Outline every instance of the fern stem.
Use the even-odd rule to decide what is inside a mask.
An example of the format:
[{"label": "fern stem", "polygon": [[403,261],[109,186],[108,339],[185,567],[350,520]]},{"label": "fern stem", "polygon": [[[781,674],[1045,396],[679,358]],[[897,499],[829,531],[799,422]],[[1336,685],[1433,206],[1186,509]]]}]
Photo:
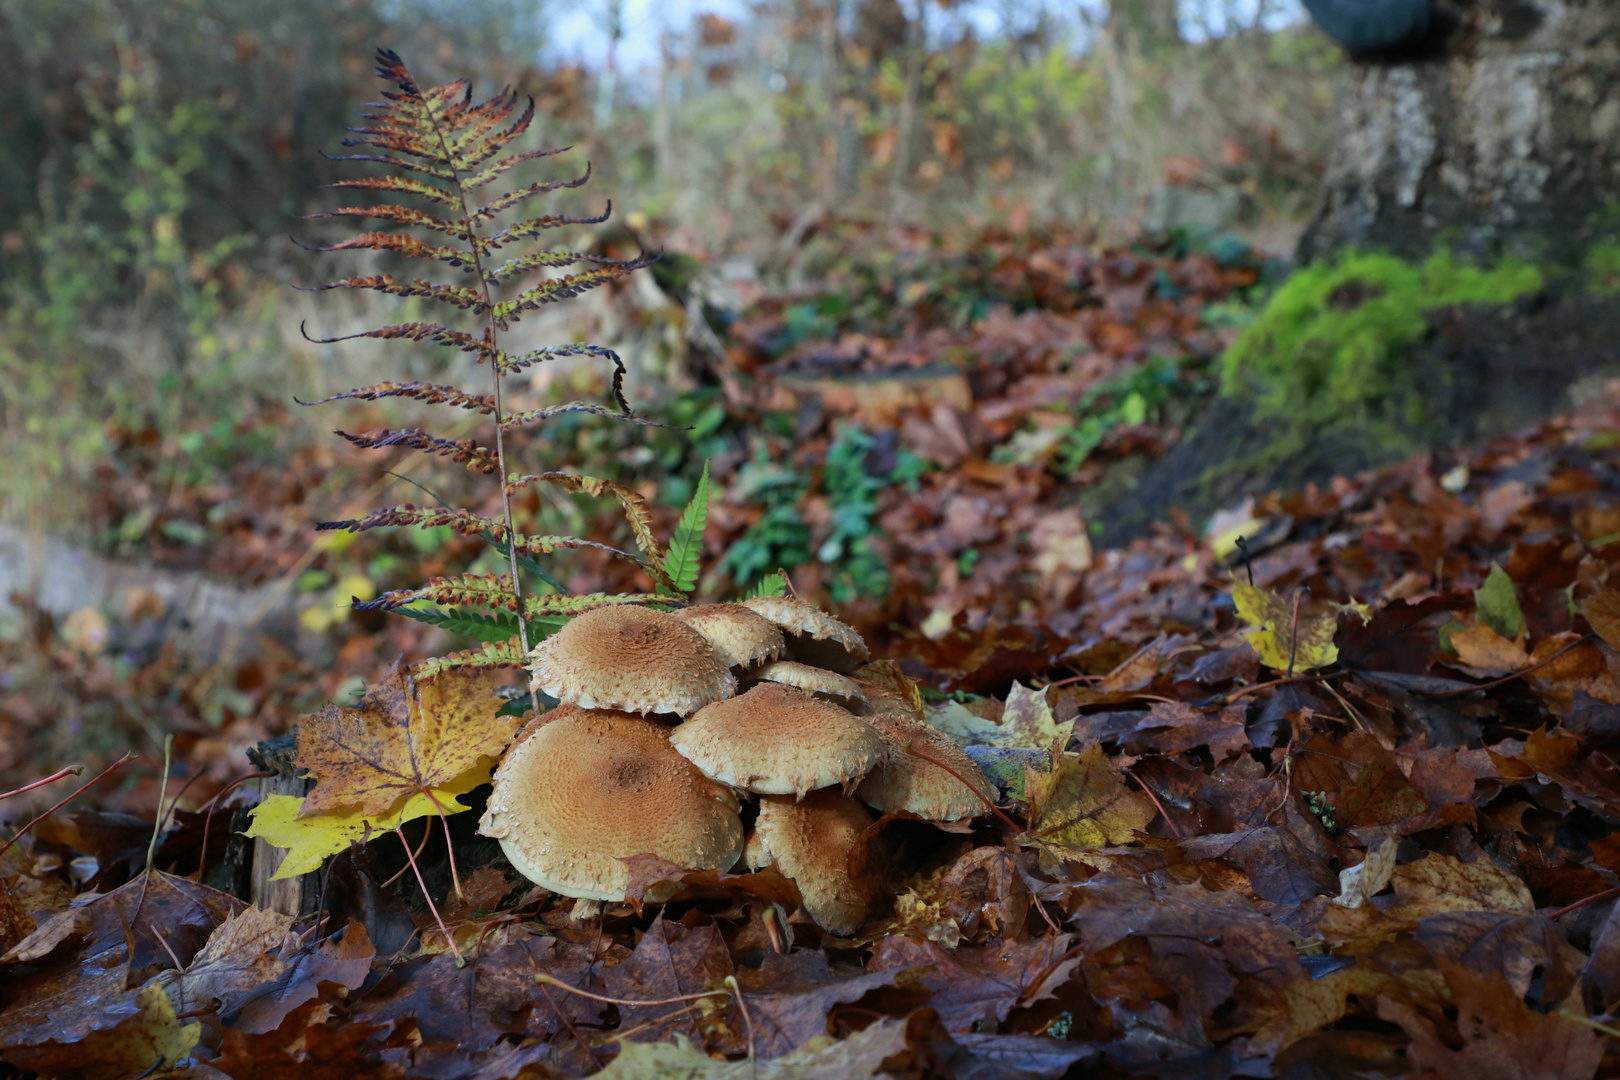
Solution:
[{"label": "fern stem", "polygon": [[486,332],[492,373],[496,460],[499,469],[507,550],[521,649],[527,655],[529,647],[517,553],[511,495],[507,482],[510,475],[505,456],[502,398],[502,373],[498,362],[497,327],[489,281],[485,274],[477,241],[479,234],[467,203],[466,189],[438,117],[430,105],[425,111],[439,142],[444,162],[450,170],[468,236],[468,246],[481,291],[487,318]]}]

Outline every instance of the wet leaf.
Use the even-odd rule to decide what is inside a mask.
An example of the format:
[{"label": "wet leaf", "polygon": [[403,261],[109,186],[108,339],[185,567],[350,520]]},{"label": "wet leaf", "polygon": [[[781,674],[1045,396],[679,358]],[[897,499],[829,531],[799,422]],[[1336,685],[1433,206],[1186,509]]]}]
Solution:
[{"label": "wet leaf", "polygon": [[1535,911],[1530,891],[1522,880],[1503,871],[1488,858],[1482,857],[1471,863],[1464,863],[1452,856],[1430,852],[1416,862],[1396,867],[1390,881],[1398,901],[1385,912],[1389,917],[1415,920],[1444,911],[1494,911],[1528,915]]},{"label": "wet leaf", "polygon": [[85,1080],[116,1080],[146,1074],[158,1068],[171,1067],[188,1057],[197,1045],[201,1031],[201,1022],[180,1023],[168,994],[156,978],[133,995],[133,1011],[110,1026],[89,1031],[83,1037],[69,1043],[53,1042],[35,1045],[8,1045],[4,1052],[5,1061],[25,1071],[54,1076],[71,1076]]}]

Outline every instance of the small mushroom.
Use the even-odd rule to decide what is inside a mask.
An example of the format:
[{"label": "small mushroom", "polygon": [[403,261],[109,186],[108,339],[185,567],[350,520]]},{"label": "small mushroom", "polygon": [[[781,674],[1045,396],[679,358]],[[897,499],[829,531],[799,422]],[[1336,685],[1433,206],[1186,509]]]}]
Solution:
[{"label": "small mushroom", "polygon": [[797,885],[807,911],[819,926],[837,935],[853,934],[866,917],[870,897],[849,865],[856,842],[874,818],[862,804],[834,788],[814,791],[799,802],[783,796],[766,796],[760,799],[760,812],[748,845],[749,867],[756,870],[773,863]]},{"label": "small mushroom", "polygon": [[777,660],[746,674],[749,680],[776,682],[820,696],[842,699],[838,703],[855,710],[866,703],[861,690],[852,679],[834,672],[791,661]]},{"label": "small mushroom", "polygon": [[709,641],[722,662],[732,667],[749,667],[781,657],[786,648],[784,636],[780,627],[746,606],[734,602],[697,605],[675,612],[675,616],[689,625]]},{"label": "small mushroom", "polygon": [[837,784],[850,785],[867,773],[886,753],[886,744],[873,726],[838,706],[777,683],[763,683],[739,696],[707,706],[672,732],[671,745],[706,776],[739,789],[762,794],[792,794],[802,797],[808,791]]},{"label": "small mushroom", "polygon": [[788,597],[757,597],[741,602],[782,628],[787,634],[788,658],[808,665],[846,674],[852,672],[869,658],[869,649],[859,633],[839,620],[813,606]]},{"label": "small mushroom", "polygon": [[[994,801],[997,794],[975,762],[963,750],[942,733],[927,724],[891,713],[870,718],[870,722],[890,747],[890,754],[867,775],[855,792],[855,798],[883,812],[906,811],[926,820],[946,822],[973,817],[985,812],[985,800]],[[916,755],[907,749],[908,743],[921,753]],[[948,770],[933,761],[944,762]]]},{"label": "small mushroom", "polygon": [[730,869],[741,856],[744,840],[737,802],[731,791],[704,777],[669,745],[669,729],[655,721],[619,712],[572,709],[533,728],[507,752],[494,776],[494,787],[478,832],[497,839],[511,864],[528,879],[556,893],[589,900],[623,901],[630,874],[622,858],[649,853],[685,867]]},{"label": "small mushroom", "polygon": [[673,615],[642,606],[625,604],[598,608],[578,616],[530,651],[531,688],[585,708],[617,709],[637,713],[673,713],[684,716],[736,692],[736,677],[702,635]]}]

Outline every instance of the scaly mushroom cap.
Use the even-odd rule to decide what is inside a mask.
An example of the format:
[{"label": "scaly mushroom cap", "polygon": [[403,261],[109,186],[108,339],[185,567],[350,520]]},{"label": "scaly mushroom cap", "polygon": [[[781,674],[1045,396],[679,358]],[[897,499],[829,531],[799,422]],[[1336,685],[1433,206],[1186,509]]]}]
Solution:
[{"label": "scaly mushroom cap", "polygon": [[834,789],[817,790],[798,802],[783,796],[762,797],[750,851],[761,867],[773,861],[797,886],[807,911],[818,925],[837,935],[853,933],[865,919],[869,898],[850,871],[850,857],[858,838],[873,822],[872,814],[856,800]]},{"label": "scaly mushroom cap", "polygon": [[675,612],[675,616],[690,626],[710,642],[722,663],[736,667],[751,667],[759,662],[777,660],[786,649],[785,640],[781,628],[748,607],[734,602],[698,605]]},{"label": "scaly mushroom cap", "polygon": [[788,658],[808,665],[846,674],[853,671],[869,658],[869,649],[857,631],[819,609],[789,597],[758,597],[741,602],[782,628],[787,634]]},{"label": "scaly mushroom cap", "polygon": [[615,709],[638,713],[673,713],[682,716],[736,693],[736,677],[701,634],[671,614],[644,607],[629,604],[600,607],[576,617],[530,652],[531,688],[585,708]]},{"label": "scaly mushroom cap", "polygon": [[853,784],[885,755],[886,745],[873,726],[838,706],[777,683],[763,683],[741,695],[706,707],[673,731],[670,744],[708,777],[736,788],[762,794],[792,794],[803,797],[806,792],[836,784]]},{"label": "scaly mushroom cap", "polygon": [[745,678],[763,682],[776,682],[815,694],[842,699],[839,704],[848,703],[858,707],[866,703],[861,690],[853,680],[837,673],[795,662],[777,660],[746,674]]},{"label": "scaly mushroom cap", "polygon": [[857,715],[870,716],[893,712],[923,722],[925,715],[921,697],[914,681],[904,674],[899,665],[889,658],[867,662],[850,676],[866,699],[865,708],[858,706],[852,709]]},{"label": "scaly mushroom cap", "polygon": [[[905,811],[931,821],[953,821],[985,813],[985,798],[993,802],[997,794],[973,759],[945,735],[925,723],[892,714],[870,717],[870,722],[890,747],[889,755],[868,774],[854,793],[857,799],[883,812]],[[942,762],[972,785],[972,790],[948,770],[905,749],[909,743],[927,757]],[[984,800],[974,795],[975,790],[984,795]]]},{"label": "scaly mushroom cap", "polygon": [[623,901],[630,874],[622,858],[647,853],[686,867],[730,869],[741,855],[744,839],[737,801],[729,790],[705,778],[669,745],[669,730],[657,722],[620,712],[578,710],[537,726],[508,751],[494,775],[494,786],[478,832],[497,839],[511,864],[526,877],[553,892],[589,900]]}]

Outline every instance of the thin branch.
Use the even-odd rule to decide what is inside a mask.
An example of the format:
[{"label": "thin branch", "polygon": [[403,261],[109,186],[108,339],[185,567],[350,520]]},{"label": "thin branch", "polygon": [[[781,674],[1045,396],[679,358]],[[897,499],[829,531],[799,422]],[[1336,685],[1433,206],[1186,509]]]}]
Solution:
[{"label": "thin branch", "polygon": [[115,770],[136,759],[136,755],[131,751],[126,751],[125,756],[106,768],[94,778],[65,798],[27,823],[12,836],[0,849],[0,857],[23,835],[36,824],[79,795]]},{"label": "thin branch", "polygon": [[30,783],[12,791],[0,793],[0,801],[49,784],[70,775],[82,775],[83,766],[76,765],[62,769],[52,775]]},{"label": "thin branch", "polygon": [[[428,891],[408,842],[402,833],[397,833],[400,837],[412,870],[416,877],[425,900],[441,932],[445,936],[448,948],[455,959],[457,968],[465,967],[465,961],[461,956],[454,941]],[[431,832],[430,824],[427,832]]]}]

